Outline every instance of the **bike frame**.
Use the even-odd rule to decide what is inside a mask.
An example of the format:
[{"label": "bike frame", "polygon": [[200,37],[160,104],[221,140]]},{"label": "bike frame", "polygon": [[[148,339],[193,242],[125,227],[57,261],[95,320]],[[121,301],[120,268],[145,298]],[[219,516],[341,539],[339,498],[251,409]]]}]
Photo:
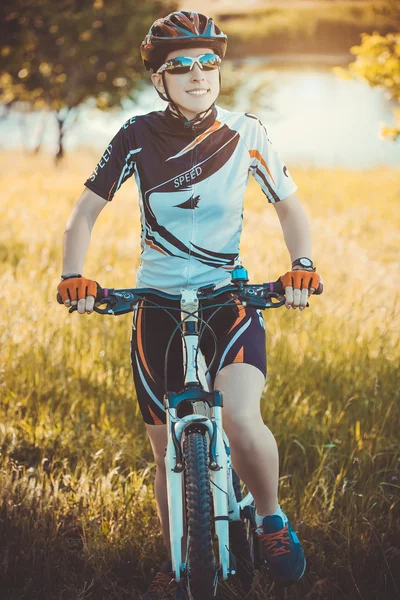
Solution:
[{"label": "bike frame", "polygon": [[[224,579],[235,572],[229,548],[229,521],[240,520],[242,510],[253,502],[253,497],[249,492],[240,503],[237,502],[233,486],[229,442],[222,425],[222,395],[218,390],[211,391],[209,378],[207,381],[205,360],[199,348],[198,314],[199,304],[196,290],[181,290],[181,308],[184,378],[184,390],[178,394],[167,393],[164,399],[165,403],[168,440],[165,457],[170,533],[170,542],[172,566],[176,581],[180,581],[187,568],[187,549],[189,540],[185,540],[185,518],[183,441],[186,430],[194,427],[203,429],[208,439],[210,480],[213,500],[215,532],[218,542],[219,566],[219,574]],[[178,405],[185,400],[190,400],[194,407],[194,413],[181,418],[177,416]]]},{"label": "bike frame", "polygon": [[[246,285],[249,273],[242,266],[238,266],[231,273],[232,285],[217,288],[214,284],[198,290],[181,290],[180,297],[149,288],[115,290],[111,288],[101,288],[95,299],[108,306],[104,309],[93,307],[96,313],[112,315],[121,315],[136,310],[138,298],[147,293],[155,293],[166,299],[180,300],[182,341],[183,345],[184,387],[180,393],[167,392],[164,398],[168,439],[165,457],[168,501],[172,566],[176,581],[180,582],[187,572],[189,539],[185,539],[185,505],[184,472],[185,468],[183,446],[186,432],[191,428],[204,431],[208,442],[209,467],[214,513],[215,532],[218,542],[219,563],[216,572],[215,589],[220,575],[224,579],[235,572],[233,559],[229,549],[229,521],[239,521],[243,516],[250,518],[242,513],[254,500],[250,493],[237,503],[233,483],[229,441],[223,429],[222,418],[223,397],[220,391],[211,389],[210,378],[205,377],[207,370],[204,358],[199,348],[199,335],[198,322],[199,298],[213,297],[234,289],[239,296],[243,306],[249,305],[263,309],[280,307],[286,302],[282,297],[284,290],[280,280],[263,284]],[[184,401],[191,401],[195,413],[178,418],[178,407]],[[321,282],[314,294],[320,294],[324,291]],[[77,311],[77,306],[71,306],[69,312]],[[62,304],[60,293],[56,299]]]}]

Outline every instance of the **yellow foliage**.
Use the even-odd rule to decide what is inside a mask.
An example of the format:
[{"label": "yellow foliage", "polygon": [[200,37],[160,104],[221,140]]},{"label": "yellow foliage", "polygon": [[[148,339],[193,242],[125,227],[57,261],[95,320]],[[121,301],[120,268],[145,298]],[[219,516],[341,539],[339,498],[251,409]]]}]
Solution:
[{"label": "yellow foliage", "polygon": [[52,69],[51,65],[45,62],[42,62],[39,66],[39,70],[45,77],[49,77],[51,75]]},{"label": "yellow foliage", "polygon": [[79,39],[82,41],[87,41],[91,39],[92,37],[92,32],[91,30],[87,30],[81,33],[80,32]]},{"label": "yellow foliage", "polygon": [[333,67],[331,70],[335,75],[341,79],[346,80],[351,80],[353,79],[353,75],[346,69],[342,67]]},{"label": "yellow foliage", "polygon": [[[333,71],[338,77],[349,79],[358,78],[363,80],[372,87],[380,87],[385,89],[388,97],[400,103],[400,33],[390,33],[384,36],[375,31],[372,35],[363,33],[361,37],[361,44],[351,47],[350,52],[356,56],[356,60],[348,65],[348,69],[334,68]],[[381,135],[390,139],[395,140],[400,136],[400,123],[398,117],[398,111],[395,111],[397,121],[394,127],[384,125],[381,130]]]}]

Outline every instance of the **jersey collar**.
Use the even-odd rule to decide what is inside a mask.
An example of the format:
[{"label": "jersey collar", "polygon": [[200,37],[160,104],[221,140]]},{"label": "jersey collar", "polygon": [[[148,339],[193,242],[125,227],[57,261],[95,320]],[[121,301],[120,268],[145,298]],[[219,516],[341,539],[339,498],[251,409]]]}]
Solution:
[{"label": "jersey collar", "polygon": [[188,127],[185,127],[184,121],[178,116],[174,115],[168,105],[164,112],[164,116],[166,121],[170,127],[179,132],[186,133],[191,135],[196,134],[200,134],[207,130],[214,122],[216,118],[217,112],[215,105],[213,105],[210,112],[199,124]]}]

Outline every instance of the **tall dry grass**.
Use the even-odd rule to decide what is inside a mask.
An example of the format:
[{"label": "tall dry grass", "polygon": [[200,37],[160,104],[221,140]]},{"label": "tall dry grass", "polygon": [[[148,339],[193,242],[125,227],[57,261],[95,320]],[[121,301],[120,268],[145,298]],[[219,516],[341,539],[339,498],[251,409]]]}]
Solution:
[{"label": "tall dry grass", "polygon": [[[154,465],[136,401],[129,360],[130,315],[118,318],[71,314],[54,300],[61,269],[63,231],[67,218],[99,156],[89,151],[69,156],[61,167],[54,171],[51,158],[2,152],[3,181],[0,205],[2,228],[0,243],[1,275],[0,350],[1,354],[0,459],[0,587],[1,598],[72,600],[138,598],[163,552],[156,516],[152,484]],[[400,171],[387,168],[358,171],[314,169],[291,169],[312,226],[315,262],[325,282],[325,294],[311,299],[311,307],[302,313],[282,309],[267,312],[268,381],[262,401],[263,418],[277,438],[280,454],[280,501],[301,538],[309,564],[304,578],[290,593],[290,599],[393,599],[399,596],[400,519],[399,510],[399,294],[398,263]],[[133,287],[138,260],[140,227],[134,182],[130,179],[95,224],[84,273],[106,287]],[[274,280],[289,267],[289,258],[275,211],[252,180],[247,193],[242,249],[243,261],[253,281]],[[272,598],[271,584],[266,574],[259,575],[254,598]],[[232,587],[221,586],[221,598],[241,598]]]}]

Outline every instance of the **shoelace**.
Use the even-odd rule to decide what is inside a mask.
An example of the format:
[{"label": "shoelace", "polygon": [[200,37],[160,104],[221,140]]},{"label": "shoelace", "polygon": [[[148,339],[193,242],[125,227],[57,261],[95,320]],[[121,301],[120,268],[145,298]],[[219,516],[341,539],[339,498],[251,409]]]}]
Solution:
[{"label": "shoelace", "polygon": [[[270,552],[271,556],[273,557],[285,554],[290,552],[290,540],[288,530],[288,524],[284,528],[276,532],[268,533],[258,533],[257,528],[255,528],[257,534],[261,542],[265,544],[267,552]],[[280,541],[281,545],[278,545]]]},{"label": "shoelace", "polygon": [[167,573],[160,571],[156,574],[156,575],[151,584],[148,591],[151,592],[159,592],[163,591],[168,587],[172,580],[172,576]]}]

